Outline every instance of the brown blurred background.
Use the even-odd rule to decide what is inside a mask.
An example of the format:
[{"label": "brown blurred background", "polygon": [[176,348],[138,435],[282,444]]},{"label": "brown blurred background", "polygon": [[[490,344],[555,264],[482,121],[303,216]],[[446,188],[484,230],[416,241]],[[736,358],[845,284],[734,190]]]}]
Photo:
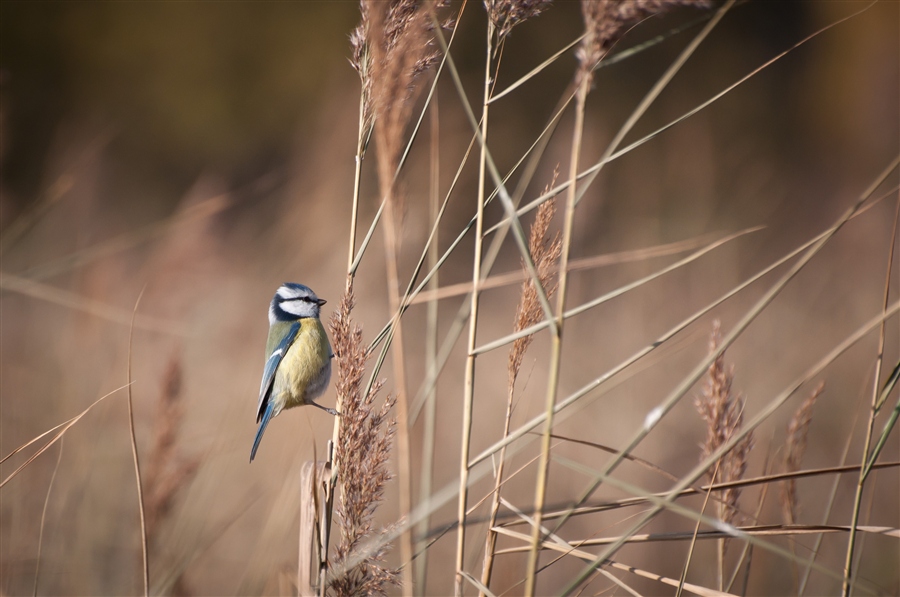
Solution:
[{"label": "brown blurred background", "polygon": [[[296,563],[296,496],[300,464],[320,454],[332,431],[329,416],[314,409],[293,409],[272,422],[255,464],[248,466],[269,301],[281,281],[304,282],[327,300],[326,318],[344,290],[358,107],[358,78],[348,63],[348,36],[360,16],[355,2],[38,3],[3,1],[0,5],[2,303],[0,307],[0,450],[3,456],[126,383],[131,312],[143,288],[131,356],[138,448],[146,464],[162,438],[171,438],[169,468],[160,475],[178,488],[151,534],[151,577],[158,590],[200,595],[286,593]],[[756,271],[829,227],[900,151],[900,4],[884,1],[809,42],[700,113],[608,166],[579,206],[574,259],[764,225],[764,229],[721,248],[690,266],[580,317],[566,335],[561,396],[568,395]],[[139,530],[124,391],[98,404],[56,445],[0,490],[0,593],[14,595],[32,592],[47,487],[38,594],[133,594],[140,591]],[[751,415],[881,308],[896,190],[888,199],[845,227],[726,354]],[[672,120],[819,28],[862,8],[856,1],[741,4],[713,32],[625,141],[635,140]],[[559,432],[621,447],[648,413],[706,352],[709,316],[559,427]],[[858,461],[876,343],[873,333],[825,371],[826,391],[815,410],[805,467],[836,465],[850,437],[850,462]],[[623,121],[694,33],[697,27],[600,72],[588,106],[582,165],[594,163]],[[570,54],[491,109],[491,148],[502,172],[511,167],[540,131],[572,75],[575,63]],[[578,3],[562,2],[514,31],[505,50],[497,89],[504,88],[582,32]],[[695,465],[705,428],[686,399],[639,448],[640,455],[679,475]],[[435,488],[454,482],[457,472],[464,345],[460,341],[438,388],[438,454]],[[427,236],[428,135],[426,126],[407,167],[401,274],[407,280]],[[505,398],[505,349],[480,358],[473,451],[478,452],[500,436]],[[356,316],[370,340],[389,318],[380,232],[359,271]],[[446,191],[472,133],[448,79],[439,84],[442,193]],[[481,96],[484,15],[480,3],[469,3],[453,50],[471,99]],[[568,304],[580,304],[663,266],[660,259],[574,273]],[[548,342],[541,334],[526,358],[513,425],[542,410]],[[890,594],[899,591],[897,540],[868,538],[861,572]],[[519,289],[511,286],[485,293],[479,344],[510,332]],[[467,165],[439,232],[442,251],[474,214],[476,166]],[[749,474],[760,474],[766,455],[774,459],[799,396],[758,430]],[[900,527],[898,473],[879,473],[869,523]],[[759,551],[749,593],[783,594],[791,584],[791,569]],[[424,308],[407,313],[408,382],[412,392],[421,384]],[[557,162],[565,169],[572,118],[564,118],[525,200],[547,184]],[[622,559],[677,577],[682,561],[659,546],[623,549]],[[804,523],[821,522],[831,477],[799,484]],[[441,595],[450,590],[453,571],[438,556],[453,551],[452,533],[433,548],[427,593]],[[715,311],[726,332],[776,278],[768,277]],[[471,279],[472,241],[468,236],[440,274],[442,286]],[[623,49],[699,15],[688,10],[643,24],[622,41]],[[585,478],[554,467],[550,503],[565,502],[581,492]],[[361,227],[366,230],[378,205],[374,161],[367,159],[362,188]],[[831,520],[847,525],[853,475],[842,483]],[[181,372],[174,414],[158,415],[168,379]],[[842,565],[844,537],[826,541],[819,562]],[[549,592],[581,566],[562,563],[542,577]],[[509,240],[494,271],[516,271],[519,257]],[[898,361],[897,317],[888,323],[886,360]],[[462,297],[441,302],[441,333],[446,333]],[[608,456],[580,449],[561,452],[598,468]],[[522,577],[518,564],[497,562],[501,586]],[[509,492],[530,504],[534,476],[523,477]],[[378,521],[387,524],[397,516],[393,486]],[[667,481],[636,470],[633,479],[656,491]],[[4,479],[26,460],[22,453],[2,465]],[[454,519],[453,505],[435,514],[435,527]],[[897,460],[896,431],[883,458]],[[534,454],[534,447],[517,455],[513,470]],[[890,281],[894,299],[899,286],[896,261]],[[421,438],[421,422],[412,430],[413,454]],[[694,525],[672,516],[670,531]],[[500,206],[490,207],[488,223],[499,221]],[[834,590],[829,578],[809,590]],[[897,185],[896,172],[879,195]]]}]

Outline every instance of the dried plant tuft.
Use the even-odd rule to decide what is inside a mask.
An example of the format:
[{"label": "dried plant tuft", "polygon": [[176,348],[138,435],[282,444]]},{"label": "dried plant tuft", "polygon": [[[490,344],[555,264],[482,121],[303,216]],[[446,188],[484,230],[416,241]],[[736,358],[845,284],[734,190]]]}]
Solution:
[{"label": "dried plant tuft", "polygon": [[181,392],[182,382],[182,368],[179,360],[173,356],[168,365],[158,403],[153,446],[148,456],[144,477],[146,492],[145,518],[148,535],[153,536],[159,525],[170,512],[177,492],[191,481],[195,475],[200,462],[198,457],[184,457],[179,454],[177,439],[179,423],[182,419],[184,408]]},{"label": "dried plant tuft", "polygon": [[[801,461],[806,450],[808,430],[812,419],[812,409],[824,390],[825,385],[822,381],[803,402],[794,415],[788,425],[784,463],[784,472],[795,472],[799,470]],[[797,510],[796,483],[794,479],[788,479],[781,484],[781,500],[784,523],[790,525],[795,523]]]},{"label": "dried plant tuft", "polygon": [[502,42],[512,29],[526,20],[537,16],[552,5],[552,0],[485,0],[484,4],[489,18],[495,30],[498,41]]},{"label": "dried plant tuft", "polygon": [[438,61],[439,53],[434,50],[432,8],[441,8],[444,2],[424,3],[414,0],[392,0],[388,2],[372,0],[361,0],[361,22],[351,36],[351,63],[361,76],[363,89],[364,122],[375,122],[375,137],[379,147],[378,172],[382,196],[389,196],[402,145],[403,134],[411,113],[413,97],[416,91],[415,80]]},{"label": "dried plant tuft", "polygon": [[[339,308],[333,313],[330,323],[337,363],[336,387],[341,413],[340,432],[335,450],[336,467],[339,472],[338,487],[339,502],[336,509],[340,538],[336,551],[336,567],[352,558],[365,540],[378,532],[373,527],[373,519],[376,508],[382,502],[385,485],[393,477],[387,465],[396,424],[388,415],[396,400],[388,395],[379,407],[374,403],[384,381],[375,382],[367,395],[362,396],[362,384],[367,358],[361,326],[353,324],[350,314],[354,305],[353,293],[351,285],[342,298]],[[398,571],[384,566],[384,556],[391,545],[385,544],[329,583],[335,596],[368,595],[386,595],[388,585],[398,584]]]},{"label": "dried plant tuft", "polygon": [[576,53],[579,64],[578,78],[588,77],[587,86],[589,87],[593,71],[604,56],[627,31],[631,27],[647,17],[662,13],[679,6],[689,6],[703,7],[710,6],[707,0],[582,0],[581,5],[585,26],[585,36]]},{"label": "dried plant tuft", "polygon": [[367,45],[367,40],[369,24],[368,15],[365,2],[363,2],[361,8],[362,15],[361,22],[350,35],[351,54],[350,63],[357,72],[361,81],[360,120],[360,134],[357,151],[358,155],[364,155],[369,133],[374,123],[373,93],[372,89],[373,85],[371,73],[371,59]]},{"label": "dried plant tuft", "polygon": [[[552,197],[539,206],[535,220],[530,229],[529,248],[539,277],[540,283],[549,298],[557,290],[557,284],[552,278],[555,266],[561,254],[561,242],[559,232],[551,239],[548,232],[550,224],[556,212],[556,198]],[[520,301],[516,310],[514,327],[517,332],[529,327],[541,321],[543,317],[543,312],[533,280],[530,277],[523,282]],[[515,340],[509,354],[508,363],[508,381],[509,393],[513,391],[524,355],[533,340],[533,334]],[[554,171],[552,181],[544,190],[544,195],[555,186],[558,175],[558,166]]]},{"label": "dried plant tuft", "polygon": [[[701,395],[695,399],[695,405],[701,416],[707,424],[707,437],[702,449],[702,459],[707,457],[737,434],[742,429],[745,400],[742,394],[732,395],[733,367],[726,369],[723,354],[718,357],[710,367]],[[716,467],[712,467],[708,472],[713,482],[725,483],[740,480],[745,473],[748,456],[753,444],[752,433],[750,433],[721,458]],[[724,491],[722,498],[718,505],[720,519],[727,523],[732,524],[737,514],[740,488],[731,488]],[[713,324],[713,330],[710,336],[709,350],[711,354],[719,349],[720,335],[720,323],[717,319]]]}]

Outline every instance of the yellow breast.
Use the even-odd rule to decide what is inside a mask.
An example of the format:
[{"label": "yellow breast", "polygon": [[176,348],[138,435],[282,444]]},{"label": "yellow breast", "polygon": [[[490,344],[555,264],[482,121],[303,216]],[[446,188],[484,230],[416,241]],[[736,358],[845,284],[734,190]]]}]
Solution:
[{"label": "yellow breast", "polygon": [[281,408],[289,408],[306,404],[311,402],[325,391],[330,377],[331,361],[331,350],[324,328],[317,318],[303,318],[301,322],[301,327],[296,339],[285,355],[276,373],[272,395],[276,402],[276,407],[280,402]]}]

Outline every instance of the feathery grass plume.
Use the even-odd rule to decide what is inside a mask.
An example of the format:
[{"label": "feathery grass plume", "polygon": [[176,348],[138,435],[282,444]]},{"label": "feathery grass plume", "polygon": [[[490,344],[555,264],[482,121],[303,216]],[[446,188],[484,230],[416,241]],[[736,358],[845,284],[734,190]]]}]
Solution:
[{"label": "feathery grass plume", "polygon": [[[540,205],[530,230],[529,241],[529,251],[536,267],[540,283],[549,299],[557,291],[557,282],[553,279],[554,267],[560,257],[561,249],[561,240],[558,232],[551,238],[549,234],[549,226],[556,212],[556,198],[555,195]],[[529,276],[522,284],[520,300],[516,309],[514,328],[516,333],[537,323],[543,319],[543,310],[539,301],[533,279]],[[508,437],[513,405],[515,385],[525,353],[533,340],[533,333],[515,340],[508,356],[508,392],[503,437]],[[503,482],[506,446],[500,450],[490,517],[489,529],[495,526],[500,502],[500,488]],[[497,535],[494,531],[489,530],[487,534],[482,577],[482,584],[489,587]],[[558,176],[558,165],[554,171],[551,183],[544,188],[543,195],[555,187]],[[524,260],[521,267],[525,270]]]},{"label": "feathery grass plume", "polygon": [[[824,390],[825,385],[822,381],[803,402],[789,422],[785,447],[784,472],[795,472],[799,470],[801,461],[806,450],[808,430],[812,419],[812,409]],[[794,524],[796,520],[797,504],[795,479],[789,479],[781,483],[781,500],[784,524]]]},{"label": "feathery grass plume", "polygon": [[[378,408],[373,404],[384,381],[375,382],[368,394],[363,397],[361,390],[367,357],[361,326],[353,324],[350,316],[354,303],[352,285],[343,296],[339,308],[333,313],[330,324],[337,364],[336,388],[341,406],[341,427],[335,451],[336,468],[339,472],[337,516],[340,538],[336,551],[336,566],[349,559],[364,540],[376,532],[373,528],[374,512],[383,499],[384,486],[393,477],[387,466],[396,422],[387,416],[396,399],[388,395]],[[389,585],[398,583],[398,571],[384,566],[384,556],[391,545],[385,544],[374,553],[329,583],[333,594],[338,596],[385,595]]]},{"label": "feathery grass plume", "polygon": [[182,383],[182,368],[179,359],[172,356],[166,371],[161,393],[158,400],[153,447],[148,457],[144,477],[146,489],[146,523],[148,535],[153,536],[155,530],[171,510],[177,491],[186,486],[195,475],[200,462],[199,457],[186,457],[179,455],[177,440],[178,427],[183,415],[184,407],[181,391]]},{"label": "feathery grass plume", "polygon": [[[707,457],[737,434],[742,429],[745,400],[742,394],[732,395],[733,366],[725,370],[724,354],[718,357],[710,367],[701,395],[695,399],[695,405],[701,416],[707,424],[707,437],[703,446],[702,459]],[[712,479],[711,482],[725,483],[740,480],[746,471],[747,458],[753,442],[751,432],[720,459],[718,463],[717,479]],[[720,519],[731,525],[737,514],[737,504],[740,494],[740,488],[731,488],[724,491],[722,499],[718,504]],[[715,319],[709,343],[710,354],[718,349],[720,340],[720,322]],[[715,469],[711,468],[708,473],[711,477]]]},{"label": "feathery grass plume", "polygon": [[[350,38],[354,56],[350,59],[363,81],[363,93],[370,96],[370,118],[375,118],[375,136],[379,147],[378,172],[382,196],[389,196],[402,145],[403,133],[411,113],[414,95],[417,89],[414,83],[416,78],[437,62],[439,55],[433,48],[433,28],[430,7],[416,0],[392,0],[388,2],[372,0],[361,0],[361,22]],[[444,2],[434,2],[435,9],[443,6]]]},{"label": "feathery grass plume", "polygon": [[[550,223],[556,212],[556,198],[554,197],[539,206],[535,220],[531,226],[529,240],[529,249],[536,267],[541,285],[544,289],[548,298],[554,294],[558,284],[552,280],[553,269],[560,256],[561,250],[560,234],[558,233],[551,239],[548,233]],[[539,301],[536,288],[532,279],[529,277],[522,283],[521,298],[516,310],[514,328],[518,332],[543,320],[543,311]],[[508,364],[508,393],[512,395],[524,355],[533,340],[533,334],[515,340],[509,353]],[[555,186],[558,175],[558,166],[554,171],[552,180],[542,193],[545,194]],[[522,268],[527,272],[523,260]]]},{"label": "feathery grass plume", "polygon": [[[695,398],[695,406],[707,425],[707,435],[702,451],[701,460],[706,458],[738,433],[742,429],[745,400],[742,394],[732,395],[733,365],[726,370],[723,353],[710,365],[701,395]],[[725,483],[742,479],[746,469],[748,456],[753,444],[753,435],[751,431],[707,471],[711,483]],[[728,524],[734,524],[738,511],[738,504],[741,488],[727,488],[716,503],[718,518]],[[717,542],[718,585],[721,591],[724,586],[724,563],[728,540],[723,538]],[[715,319],[709,342],[709,352],[713,353],[718,350],[720,341],[720,321]]]},{"label": "feathery grass plume", "polygon": [[360,121],[357,155],[364,156],[369,134],[374,122],[374,111],[372,95],[371,57],[368,50],[367,40],[369,25],[368,12],[364,1],[361,5],[361,21],[350,35],[351,54],[350,63],[357,72],[361,80]]},{"label": "feathery grass plume", "polygon": [[530,18],[537,16],[552,4],[552,0],[484,0],[485,7],[489,18],[494,26],[498,42],[502,42],[513,28]]},{"label": "feathery grass plume", "polygon": [[706,0],[582,0],[581,5],[585,26],[585,36],[576,52],[576,57],[579,62],[578,79],[588,77],[587,86],[590,86],[593,71],[605,55],[630,27],[650,16],[664,12],[678,6],[708,7],[710,3]]}]

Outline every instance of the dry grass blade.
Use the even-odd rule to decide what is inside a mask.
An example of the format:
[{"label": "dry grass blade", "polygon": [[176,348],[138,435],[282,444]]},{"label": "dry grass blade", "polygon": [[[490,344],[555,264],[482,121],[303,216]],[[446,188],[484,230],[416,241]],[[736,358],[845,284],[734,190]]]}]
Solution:
[{"label": "dry grass blade", "polygon": [[[537,280],[539,276],[527,248],[527,241],[511,197],[505,186],[479,127],[479,122],[476,118],[469,102],[457,68],[451,56],[447,55],[447,63],[452,80],[469,123],[476,135],[485,159],[485,164],[494,184],[512,230],[517,249],[526,266],[531,280]],[[553,316],[553,311],[545,294],[539,289],[538,296],[545,315],[551,322],[551,327],[555,327],[555,320]],[[439,31],[435,31],[435,36],[445,54],[447,53],[447,43]]]},{"label": "dry grass blade", "polygon": [[[703,235],[699,237],[637,249],[604,254],[571,260],[569,264],[569,272],[646,260],[666,256],[698,248],[712,241],[713,235]],[[471,280],[417,293],[408,303],[412,305],[433,300],[441,300],[466,294],[472,291],[473,287]],[[527,272],[521,269],[487,277],[477,286],[480,291],[521,283],[529,278]],[[554,265],[551,269],[551,273],[558,272],[558,267]]]},{"label": "dry grass blade", "polygon": [[[625,565],[608,559],[603,565],[614,568],[676,588],[679,584],[679,580],[657,574],[630,566]],[[544,541],[541,546],[542,549],[552,550],[586,561],[591,561],[595,555],[577,547],[585,542],[573,542],[569,545],[562,545],[549,541]],[[690,583],[684,583],[683,587],[685,591],[704,597],[735,597],[730,594]],[[528,535],[501,528],[497,530],[507,536],[526,542],[530,540]],[[515,553],[525,551],[528,547],[524,546],[503,551],[502,553]]]},{"label": "dry grass blade", "polygon": [[132,321],[129,333],[127,368],[127,380],[128,384],[127,393],[128,419],[131,445],[137,492],[141,538],[141,546],[144,595],[148,597],[150,584],[149,575],[149,562],[147,532],[144,497],[134,422],[134,415],[132,393],[132,357],[134,321],[140,302],[146,288],[146,283],[136,299],[132,314]]},{"label": "dry grass blade", "polygon": [[[612,369],[593,380],[558,403],[555,408],[556,413],[566,410],[561,419],[573,416],[580,408],[576,403],[584,405],[583,397],[669,341],[712,310],[779,267],[787,263],[829,235],[832,231],[826,231],[808,241],[747,279],[670,329],[655,340]],[[543,422],[546,414],[541,413],[512,432],[508,438],[499,441],[484,450],[472,460],[471,466],[485,460],[505,446],[519,440]],[[853,217],[861,215],[884,198],[883,196],[858,211]]]},{"label": "dry grass blade", "polygon": [[[544,535],[555,543],[555,545],[564,550],[558,559],[568,556],[574,547],[580,547],[581,543],[571,544],[560,537],[545,527],[541,527]],[[525,524],[529,526],[535,526],[535,520],[526,514],[503,497],[501,501],[505,507],[511,511]],[[607,571],[601,568],[598,573],[614,583],[627,592],[635,597],[641,597],[636,591]],[[508,536],[519,535],[518,533],[502,533]],[[524,581],[520,581],[510,589],[520,586]],[[530,548],[523,546],[521,550],[526,551]],[[512,553],[512,550],[504,550],[504,553]]]},{"label": "dry grass blade", "polygon": [[[577,177],[578,181],[585,179],[592,180],[595,174],[608,163],[621,157],[655,138],[662,133],[703,110],[758,74],[783,58],[801,46],[831,29],[860,15],[878,3],[873,1],[860,10],[827,25],[816,31],[751,71],[746,75],[671,122],[619,150],[614,150],[602,158],[592,166],[579,173]],[[533,210],[543,202],[547,200],[550,196],[540,196],[517,210],[517,215],[521,216]],[[558,194],[569,186],[571,182],[567,180],[549,192],[554,195]],[[508,222],[503,220],[487,231],[489,232]],[[587,189],[589,185],[585,185],[580,193]]]},{"label": "dry grass blade", "polygon": [[[655,504],[649,512],[642,516],[640,520],[630,528],[626,536],[637,532],[664,508],[672,508],[674,500],[684,489],[695,482],[714,462],[728,451],[748,433],[757,427],[789,399],[797,389],[822,372],[826,367],[883,321],[900,311],[900,302],[895,302],[885,313],[873,318],[861,326],[852,334],[830,351],[768,404],[738,433],[686,475],[668,493],[663,499]],[[624,542],[617,542],[600,554],[588,568],[592,569],[599,565],[619,549]],[[564,594],[570,594],[588,576],[586,568],[579,577],[568,586]],[[609,483],[614,481],[617,486],[622,483],[605,472],[597,477]],[[827,574],[834,575],[832,570],[816,565],[816,569]],[[794,559],[791,554],[781,553],[790,559]]]},{"label": "dry grass blade", "polygon": [[[725,349],[733,343],[799,272],[803,269],[822,248],[858,211],[864,203],[900,164],[900,157],[897,157],[879,174],[871,184],[821,237],[806,252],[746,313],[722,342],[718,349],[701,362],[665,399],[662,403],[649,413],[642,428],[636,432],[628,445],[609,464],[584,493],[575,505],[581,505],[612,472],[623,461],[623,454],[629,453],[636,448],[665,415],[670,411],[702,376]],[[751,425],[749,429],[736,433],[733,438],[724,444],[729,449],[757,425]],[[587,578],[591,571],[585,569],[575,582],[567,588],[568,594]],[[685,487],[693,483],[698,476],[686,478]],[[654,510],[653,514],[646,516],[643,525],[660,510]],[[702,470],[708,469],[711,463],[707,458],[706,465]],[[888,316],[886,312],[882,317],[874,321],[878,322]],[[849,338],[842,346],[841,351],[845,349]],[[720,449],[715,452],[720,455],[725,453]],[[789,394],[781,399],[782,403],[791,394]],[[617,547],[615,546],[608,551],[613,552]],[[855,333],[851,338],[859,339]],[[679,483],[676,489],[683,489]]]},{"label": "dry grass blade", "polygon": [[129,383],[115,389],[99,398],[78,415],[56,426],[34,438],[14,450],[0,461],[0,463],[4,462],[16,454],[49,434],[56,432],[51,439],[14,471],[3,480],[0,484],[0,489],[4,486],[39,456],[42,454],[63,437],[66,432],[70,428],[82,418],[95,406],[107,398],[120,391],[128,388],[131,384]]},{"label": "dry grass blade", "polygon": [[[565,311],[562,318],[566,319],[576,316],[622,295],[664,275],[672,272],[698,259],[704,255],[725,244],[742,236],[761,230],[761,227],[754,227],[728,235],[701,248],[687,256],[646,276],[604,294],[597,298]],[[550,326],[547,321],[542,321],[481,346],[476,349],[478,354],[493,350],[523,336],[528,335]]]},{"label": "dry grass blade", "polygon": [[[643,488],[613,476],[604,476],[602,472],[596,471],[580,463],[561,457],[555,457],[563,464],[575,470],[579,470],[585,474],[596,474],[602,478],[606,484],[635,496],[645,497],[653,506],[650,512],[642,515],[641,520],[649,519],[654,511],[664,509],[691,521],[698,521],[731,538],[736,538],[750,543],[788,561],[799,563],[803,562],[800,558],[781,546],[755,535],[744,532],[739,528],[711,517],[702,515],[693,509],[674,502],[671,494],[664,497],[653,496]],[[616,539],[599,555],[593,554],[592,568],[603,564],[619,548],[629,542],[629,538],[635,535],[637,524]],[[820,565],[815,565],[816,570],[836,580],[840,580],[843,576],[832,568]],[[728,450],[721,450],[713,457],[703,462],[708,465],[717,460]],[[571,594],[579,580],[575,579],[565,590],[563,594]],[[687,540],[692,536],[692,532],[683,532],[682,539]],[[697,476],[705,474],[705,466]]]},{"label": "dry grass blade", "polygon": [[[774,483],[790,479],[797,479],[828,475],[839,475],[859,472],[861,465],[844,465],[833,467],[801,470],[793,473],[781,473],[769,474],[727,483],[720,483],[686,488],[680,491],[676,497],[682,497],[703,494],[709,491],[716,492],[735,487],[745,488],[759,485],[766,487]],[[649,502],[643,497],[631,497],[608,502],[583,506],[573,511],[572,516],[615,510],[623,508],[642,506]],[[545,520],[563,517],[569,511],[567,509],[545,513]],[[887,469],[900,467],[900,461],[876,464],[879,469]],[[669,491],[651,494],[656,497],[668,497]],[[503,527],[521,524],[516,521],[503,523]]]},{"label": "dry grass blade", "polygon": [[[867,462],[865,471],[866,473],[875,467],[875,463],[881,452],[890,434],[897,422],[900,415],[900,398],[898,402],[884,426],[877,442],[871,453]],[[889,394],[896,386],[900,377],[900,362],[898,362],[893,371],[892,375],[886,383],[882,391],[881,395],[885,400]]]},{"label": "dry grass blade", "polygon": [[[799,536],[826,534],[848,533],[851,527],[846,525],[784,525],[772,524],[735,527],[736,530],[749,536],[766,537]],[[624,539],[628,543],[686,542],[692,540],[696,534],[692,531],[677,531],[665,533],[640,533],[632,535],[614,536],[573,540],[569,542],[572,546],[586,547],[607,545]],[[864,526],[858,527],[861,532],[895,538],[900,538],[900,528],[884,526]],[[696,533],[697,540],[712,540],[734,535],[720,530],[703,530]],[[520,538],[527,537],[524,534],[509,530],[508,527],[501,526],[496,529],[503,534]],[[522,553],[528,549],[525,545],[501,550],[498,554]]]},{"label": "dry grass blade", "polygon": [[48,507],[52,490],[54,485],[61,461],[63,453],[64,441],[60,437],[58,457],[49,482],[46,493],[40,521],[40,528],[38,538],[38,545],[34,577],[33,596],[36,597],[38,590],[38,583],[40,575],[40,569],[42,554],[44,531]]}]

